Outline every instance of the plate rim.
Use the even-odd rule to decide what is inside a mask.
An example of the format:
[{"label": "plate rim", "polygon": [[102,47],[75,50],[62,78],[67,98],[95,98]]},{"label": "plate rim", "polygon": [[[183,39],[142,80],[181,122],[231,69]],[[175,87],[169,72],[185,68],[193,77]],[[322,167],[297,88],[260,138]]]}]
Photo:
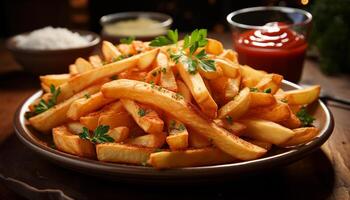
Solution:
[{"label": "plate rim", "polygon": [[[304,157],[308,154],[317,149],[328,140],[334,129],[334,119],[330,110],[322,101],[318,100],[318,102],[324,112],[326,117],[325,126],[320,132],[319,136],[307,144],[294,148],[292,148],[288,151],[274,155],[253,160],[234,163],[195,167],[188,167],[162,170],[158,170],[150,166],[140,166],[124,164],[103,162],[101,161],[80,157],[56,150],[35,141],[32,137],[31,131],[27,127],[25,123],[24,113],[27,109],[27,105],[42,94],[42,90],[39,90],[23,101],[18,108],[14,117],[13,126],[16,134],[20,141],[32,150],[44,157],[66,168],[77,169],[88,172],[93,170],[98,174],[102,175],[108,173],[116,176],[127,177],[140,175],[144,177],[146,176],[156,178],[183,177],[195,177],[234,173],[238,171],[252,171],[269,166],[277,165],[298,160]],[[296,88],[301,88],[301,86],[285,80],[283,80],[283,84]]]}]

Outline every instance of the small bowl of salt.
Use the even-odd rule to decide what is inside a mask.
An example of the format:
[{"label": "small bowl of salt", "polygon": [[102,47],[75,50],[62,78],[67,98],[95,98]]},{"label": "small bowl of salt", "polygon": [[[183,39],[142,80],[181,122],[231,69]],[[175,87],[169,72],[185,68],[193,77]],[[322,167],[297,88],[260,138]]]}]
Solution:
[{"label": "small bowl of salt", "polygon": [[96,46],[100,43],[100,36],[90,31],[84,31],[80,30],[76,31],[72,31],[65,28],[60,28],[46,27],[27,33],[19,34],[8,39],[6,43],[7,47],[12,53],[16,61],[21,65],[24,70],[37,75],[46,74],[63,73],[68,71],[68,66],[73,63],[79,57],[87,58],[94,50]]}]

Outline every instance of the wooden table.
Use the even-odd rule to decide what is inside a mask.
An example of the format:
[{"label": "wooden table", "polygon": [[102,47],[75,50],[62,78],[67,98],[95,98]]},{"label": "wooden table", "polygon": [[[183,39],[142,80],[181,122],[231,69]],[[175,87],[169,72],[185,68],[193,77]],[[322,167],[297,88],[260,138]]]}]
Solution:
[{"label": "wooden table", "polygon": [[[350,108],[335,103],[329,102],[328,104],[335,118],[335,128],[333,134],[330,138],[322,147],[322,148],[304,159],[287,166],[255,176],[223,185],[211,186],[194,186],[190,188],[184,188],[180,186],[176,186],[176,188],[142,189],[138,186],[130,186],[130,188],[113,183],[107,183],[114,185],[112,189],[116,191],[116,198],[120,192],[124,198],[133,199],[142,197],[152,199],[163,199],[165,195],[172,199],[180,198],[185,199],[192,199],[200,197],[206,199],[220,199],[240,197],[246,199],[332,199],[337,200],[350,199],[350,125],[349,127]],[[10,54],[5,50],[3,41],[0,41],[0,141],[9,137],[9,141],[17,139],[13,137],[12,121],[15,110],[21,102],[35,91],[39,89],[39,84],[38,79],[20,71],[19,67],[14,61]],[[343,75],[331,77],[323,75],[319,70],[317,61],[312,60],[306,60],[301,83],[306,84],[320,84],[323,90],[331,94],[346,98],[350,98],[350,76]],[[21,199],[22,197],[8,189],[6,185],[2,182],[0,177],[0,199]],[[219,38],[223,41],[226,48],[230,48],[231,44],[229,35],[215,35],[214,37]],[[83,177],[74,181],[77,183],[82,182],[89,178]],[[93,198],[90,196],[85,196],[84,198]],[[0,165],[6,165],[6,163],[0,163]],[[58,170],[65,170],[60,168]]]}]

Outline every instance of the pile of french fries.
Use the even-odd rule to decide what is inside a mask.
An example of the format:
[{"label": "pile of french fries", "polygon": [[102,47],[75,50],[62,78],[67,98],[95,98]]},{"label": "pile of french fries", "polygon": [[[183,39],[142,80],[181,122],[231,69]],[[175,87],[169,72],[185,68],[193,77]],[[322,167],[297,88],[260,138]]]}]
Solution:
[{"label": "pile of french fries", "polygon": [[[238,63],[236,53],[229,49],[225,49],[219,41],[209,38],[204,50],[215,63],[216,71],[205,71],[200,69],[194,75],[188,72],[188,63],[180,61],[176,63],[170,59],[169,52],[175,46],[151,47],[148,42],[134,41],[130,44],[114,45],[104,40],[100,55],[93,55],[87,60],[79,57],[74,64],[70,65],[68,74],[47,75],[39,77],[44,93],[42,99],[49,99],[51,95],[50,90],[51,85],[60,90],[56,105],[43,112],[28,119],[31,125],[44,134],[52,134],[54,143],[58,150],[78,156],[96,159],[100,161],[152,166],[158,169],[201,166],[236,162],[256,159],[261,157],[274,146],[283,148],[307,143],[318,135],[318,129],[314,127],[302,127],[301,122],[296,114],[302,107],[311,103],[318,99],[321,86],[314,86],[304,89],[284,91],[280,88],[283,77],[277,74],[270,74]],[[113,138],[113,142],[94,143],[81,137],[84,128],[92,132],[101,125],[109,127],[107,135]],[[28,108],[32,112],[39,100]]]}]

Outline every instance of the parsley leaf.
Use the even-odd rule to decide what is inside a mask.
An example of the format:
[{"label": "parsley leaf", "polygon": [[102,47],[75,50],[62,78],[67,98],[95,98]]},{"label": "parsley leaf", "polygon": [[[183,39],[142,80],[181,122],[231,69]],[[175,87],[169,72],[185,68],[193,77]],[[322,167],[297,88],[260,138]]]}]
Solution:
[{"label": "parsley leaf", "polygon": [[250,88],[250,92],[259,92],[258,88]]},{"label": "parsley leaf", "polygon": [[174,44],[178,42],[178,32],[176,28],[173,32],[173,30],[168,30],[167,35],[165,36],[160,36],[156,37],[154,40],[153,39],[149,45],[151,46],[158,47],[167,45]]},{"label": "parsley leaf", "polygon": [[135,38],[134,36],[131,36],[126,38],[121,38],[120,41],[121,44],[131,44],[133,40],[134,42]]},{"label": "parsley leaf", "polygon": [[266,93],[271,93],[272,89],[270,88],[265,89],[263,92]]},{"label": "parsley leaf", "polygon": [[233,123],[233,118],[231,116],[227,115],[225,118],[228,123],[232,125]]},{"label": "parsley leaf", "polygon": [[142,117],[146,115],[146,110],[142,108],[139,108],[138,113],[139,116]]},{"label": "parsley leaf", "polygon": [[83,132],[79,134],[79,137],[82,139],[88,140],[93,143],[96,144],[111,142],[114,142],[114,139],[108,135],[109,128],[110,128],[109,126],[101,125],[97,127],[93,133],[92,138],[89,131],[86,127],[83,127]]},{"label": "parsley leaf", "polygon": [[297,113],[296,115],[299,119],[301,122],[303,127],[311,126],[315,119],[314,117],[307,113],[306,107],[302,107]]},{"label": "parsley leaf", "polygon": [[88,99],[92,96],[88,93],[87,93],[83,96],[87,99]]},{"label": "parsley leaf", "polygon": [[50,86],[50,90],[51,96],[48,100],[47,102],[43,99],[40,100],[38,104],[34,106],[34,112],[33,110],[32,114],[27,114],[28,117],[31,117],[44,112],[51,108],[51,107],[55,106],[57,102],[57,98],[61,92],[60,88],[56,89],[54,85],[51,84]]}]

